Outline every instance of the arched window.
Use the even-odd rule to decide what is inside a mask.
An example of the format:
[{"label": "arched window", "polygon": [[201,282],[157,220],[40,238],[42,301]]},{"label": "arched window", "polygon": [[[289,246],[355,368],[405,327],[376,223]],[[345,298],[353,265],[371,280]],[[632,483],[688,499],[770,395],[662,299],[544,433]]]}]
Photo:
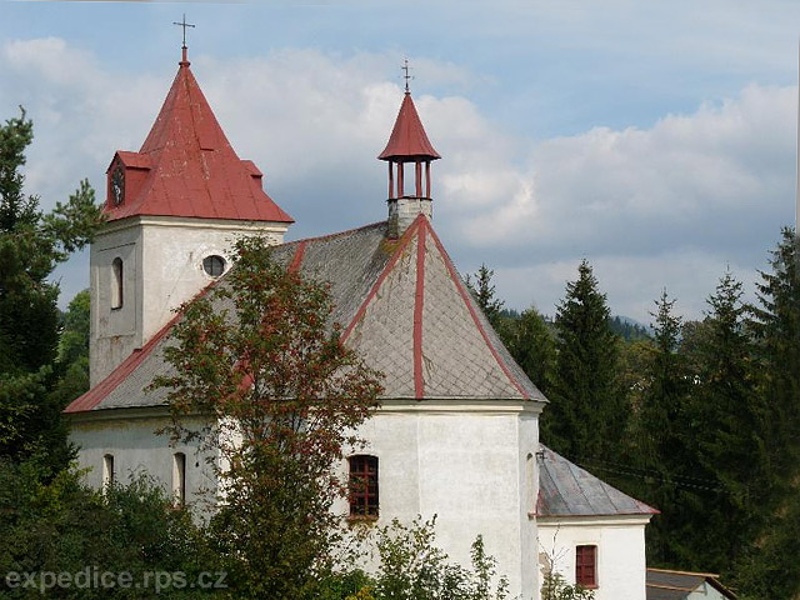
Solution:
[{"label": "arched window", "polygon": [[173,455],[173,492],[176,505],[182,506],[185,505],[186,499],[186,454],[179,452]]},{"label": "arched window", "polygon": [[210,255],[203,259],[203,270],[210,276],[216,278],[222,275],[225,271],[226,261],[222,256],[216,255]]},{"label": "arched window", "polygon": [[124,289],[123,278],[123,262],[121,258],[117,257],[112,261],[111,302],[111,309],[120,309],[123,305],[123,293]]},{"label": "arched window", "polygon": [[113,484],[115,480],[115,471],[114,456],[111,454],[106,454],[103,458],[103,487],[105,488]]},{"label": "arched window", "polygon": [[367,455],[356,455],[349,458],[349,500],[351,517],[360,517],[377,518],[379,512],[378,457]]}]

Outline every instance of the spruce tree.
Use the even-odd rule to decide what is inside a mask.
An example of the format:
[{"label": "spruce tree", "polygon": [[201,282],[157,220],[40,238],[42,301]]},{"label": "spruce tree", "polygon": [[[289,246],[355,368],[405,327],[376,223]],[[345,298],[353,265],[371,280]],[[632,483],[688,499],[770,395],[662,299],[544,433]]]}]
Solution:
[{"label": "spruce tree", "polygon": [[[766,501],[767,491],[765,443],[767,418],[766,406],[758,392],[752,362],[753,348],[745,317],[747,308],[742,301],[742,284],[727,272],[721,279],[714,294],[708,298],[709,310],[693,346],[691,359],[693,388],[684,427],[694,458],[695,476],[703,481],[694,506],[690,506],[690,527],[685,531],[689,550],[685,558],[695,569],[704,564],[706,569],[729,573],[733,562],[747,544],[752,541],[760,522],[762,503]],[[710,544],[716,549],[712,555],[706,551]]]},{"label": "spruce tree", "polygon": [[532,306],[522,312],[518,319],[508,319],[498,331],[510,353],[531,380],[546,396],[552,379],[556,355],[554,335],[544,318],[535,307]]},{"label": "spruce tree", "polygon": [[677,533],[689,526],[682,517],[686,513],[676,509],[687,501],[694,492],[693,484],[695,475],[694,458],[688,446],[686,405],[689,397],[690,381],[684,356],[679,351],[682,326],[682,318],[674,314],[675,299],[670,299],[665,289],[656,303],[656,311],[650,315],[654,318],[652,343],[648,344],[642,379],[643,388],[636,413],[631,458],[641,477],[634,483],[635,496],[663,511],[651,523],[647,534],[648,562],[655,566],[682,566],[681,546],[685,535]]},{"label": "spruce tree", "polygon": [[[49,396],[57,378],[52,369],[59,338],[58,285],[48,280],[56,265],[66,260],[72,252],[88,244],[102,220],[100,208],[94,204],[94,192],[86,181],[81,182],[80,187],[64,204],[60,203],[48,214],[40,210],[38,197],[25,194],[23,168],[26,162],[25,151],[33,139],[33,125],[22,110],[20,117],[10,119],[0,126],[0,456],[18,460],[35,453],[46,453],[52,456],[68,457],[64,428],[60,422],[63,403]],[[64,466],[64,460],[54,460],[55,466]]]},{"label": "spruce tree", "polygon": [[598,290],[598,283],[588,262],[584,259],[578,267],[578,279],[567,284],[565,298],[558,307],[555,322],[558,355],[549,396],[550,403],[543,416],[543,441],[567,457],[581,461],[612,462],[617,460],[629,419],[629,405],[618,384],[617,372],[619,367],[619,338],[610,330],[610,314],[605,295]]},{"label": "spruce tree", "polygon": [[465,281],[467,286],[473,294],[478,304],[493,327],[498,328],[500,314],[504,305],[504,301],[496,297],[496,292],[495,285],[491,282],[495,272],[484,264],[481,264],[479,270],[475,273],[474,277],[467,275]]},{"label": "spruce tree", "polygon": [[800,378],[800,280],[798,240],[792,228],[782,230],[781,239],[770,260],[771,271],[760,273],[761,280],[756,284],[758,303],[753,309],[749,327],[755,333],[760,396],[765,399],[767,433],[764,437],[769,494],[762,503],[763,526],[754,536],[754,543],[746,548],[736,565],[736,583],[747,598],[794,598],[800,593],[800,563],[796,560],[800,550]]}]

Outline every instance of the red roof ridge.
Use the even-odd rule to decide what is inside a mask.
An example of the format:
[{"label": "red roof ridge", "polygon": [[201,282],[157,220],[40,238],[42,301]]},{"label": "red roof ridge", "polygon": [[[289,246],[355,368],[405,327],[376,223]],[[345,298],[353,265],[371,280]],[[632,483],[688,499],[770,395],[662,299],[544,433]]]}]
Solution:
[{"label": "red roof ridge", "polygon": [[415,392],[416,399],[420,400],[424,398],[425,394],[423,371],[423,313],[425,289],[424,285],[425,277],[425,257],[426,229],[425,225],[420,225],[417,242],[415,301],[413,323],[413,357]]},{"label": "red roof ridge", "polygon": [[[74,400],[64,409],[64,413],[77,413],[90,411],[96,407],[128,377],[151,354],[153,350],[183,316],[183,310],[176,310],[174,316],[160,329],[152,336],[142,348],[137,348],[105,378],[86,392]],[[205,295],[222,280],[218,279],[210,283],[185,304],[191,303]]]},{"label": "red roof ridge", "polygon": [[150,354],[155,347],[167,334],[182,316],[182,312],[178,312],[141,348],[134,349],[130,355],[104,379],[85,393],[74,400],[64,409],[65,413],[78,413],[91,411],[96,407],[128,377]]},{"label": "red roof ridge", "polygon": [[341,339],[343,343],[345,342],[358,322],[363,317],[367,307],[372,300],[394,266],[398,261],[404,249],[408,246],[416,231],[427,218],[420,214],[407,229],[398,241],[393,254],[386,264],[365,298],[361,304],[342,335]]},{"label": "red roof ridge", "polygon": [[427,227],[430,231],[431,237],[443,258],[444,262],[449,274],[481,335],[497,364],[513,386],[517,389],[525,400],[530,400],[531,396],[513,374],[511,370],[490,339],[486,330],[479,318],[470,296],[463,282],[459,276],[452,261],[432,226],[426,219]]}]

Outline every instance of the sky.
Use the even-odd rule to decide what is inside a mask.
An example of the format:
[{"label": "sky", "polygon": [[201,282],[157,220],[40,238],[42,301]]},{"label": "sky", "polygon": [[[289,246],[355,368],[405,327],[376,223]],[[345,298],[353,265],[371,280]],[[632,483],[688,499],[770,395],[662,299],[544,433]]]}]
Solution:
[{"label": "sky", "polygon": [[[461,273],[474,273],[483,263],[493,270],[497,294],[512,309],[532,307],[553,316],[582,259],[589,261],[612,312],[647,324],[663,291],[676,300],[675,312],[687,319],[701,318],[720,278],[729,270],[743,283],[748,300],[785,226],[794,226],[800,4],[793,0],[673,0],[664,3],[629,0],[410,0],[390,3],[359,0],[234,2],[61,2],[0,0],[0,120],[17,116],[22,105],[34,123],[35,136],[25,169],[27,193],[39,195],[45,210],[69,196],[86,177],[105,201],[105,172],[116,150],[139,150],[178,70],[182,29],[172,24],[187,15],[189,56],[195,76],[239,156],[253,160],[264,173],[265,191],[296,220],[286,240],[326,234],[386,218],[387,169],[376,157],[383,150],[403,97],[403,59],[410,61],[412,95],[432,143],[443,158],[432,165],[435,229]],[[62,306],[89,283],[86,251],[57,269]]]}]

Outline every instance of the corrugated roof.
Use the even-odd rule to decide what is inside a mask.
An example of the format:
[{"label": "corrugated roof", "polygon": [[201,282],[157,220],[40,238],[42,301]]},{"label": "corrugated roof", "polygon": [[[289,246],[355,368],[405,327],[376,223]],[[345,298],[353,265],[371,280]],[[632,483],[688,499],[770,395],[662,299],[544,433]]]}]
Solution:
[{"label": "corrugated roof", "polygon": [[[387,240],[385,222],[333,235],[284,244],[273,249],[275,259],[287,266],[329,284],[335,307],[332,319],[345,327],[344,342],[359,352],[368,365],[385,373],[384,398],[445,399],[528,399],[545,401],[544,397],[512,359],[466,289],[427,218],[421,215],[399,240]],[[101,409],[161,405],[164,401],[164,393],[145,394],[144,390],[155,375],[167,373],[170,368],[163,360],[163,347],[168,343],[170,323],[143,349],[124,362],[102,382],[68,407],[67,413]]]},{"label": "corrugated roof", "polygon": [[428,138],[410,94],[410,92],[406,91],[387,146],[378,158],[382,160],[387,160],[407,158],[424,158],[430,160],[435,160],[441,158],[434,148]]},{"label": "corrugated roof", "polygon": [[[116,206],[112,200],[105,205],[109,221],[139,215],[191,217],[199,218],[290,223],[294,220],[263,191],[260,172],[251,161],[240,160],[225,135],[190,69],[188,61],[183,60],[154,125],[138,153],[121,151],[116,154],[109,171],[119,163],[125,166],[125,188],[123,201]],[[139,170],[136,174],[129,173],[131,169]]]},{"label": "corrugated roof", "polygon": [[657,510],[627,495],[587,472],[545,446],[541,446],[542,455],[539,463],[540,471],[540,487],[536,515],[542,517],[620,516],[627,515],[649,515],[658,514]]}]

